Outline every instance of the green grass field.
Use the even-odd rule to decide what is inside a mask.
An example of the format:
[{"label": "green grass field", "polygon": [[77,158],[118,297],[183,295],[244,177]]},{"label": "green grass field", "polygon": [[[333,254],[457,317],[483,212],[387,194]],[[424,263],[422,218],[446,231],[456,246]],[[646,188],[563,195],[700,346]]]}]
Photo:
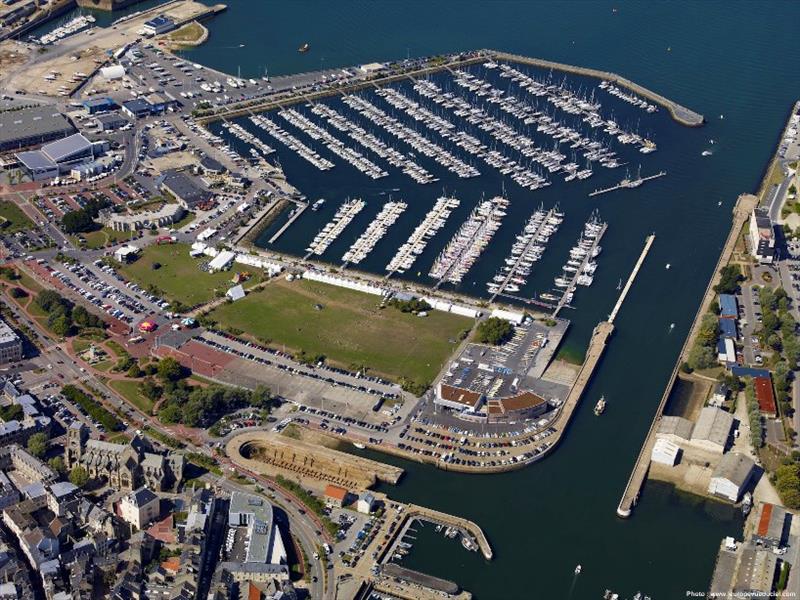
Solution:
[{"label": "green grass field", "polygon": [[[90,250],[103,248],[110,243],[117,243],[131,240],[133,236],[132,232],[127,232],[117,231],[105,227],[95,231],[84,233],[81,236],[86,240],[85,247]],[[77,245],[81,245],[77,236],[71,236],[72,241]]]},{"label": "green grass field", "polygon": [[132,380],[112,380],[109,385],[129,402],[148,415],[152,410],[153,406],[153,402],[139,393],[138,386],[140,382]]},{"label": "green grass field", "polygon": [[374,372],[396,380],[404,378],[422,383],[430,382],[455,348],[460,333],[473,325],[472,319],[432,310],[427,317],[419,317],[391,308],[378,309],[378,297],[317,282],[276,280],[265,288],[237,302],[219,306],[209,315],[223,326],[237,328],[275,347],[312,354],[324,354],[328,360],[346,368],[365,366]]},{"label": "green grass field", "polygon": [[26,230],[32,228],[33,224],[20,208],[15,203],[8,201],[0,201],[0,230],[4,233],[13,233],[22,230]]},{"label": "green grass field", "polygon": [[[132,279],[144,287],[153,285],[163,291],[169,300],[177,300],[190,306],[207,302],[214,298],[216,288],[225,291],[234,285],[231,281],[233,274],[230,270],[211,274],[199,270],[200,261],[189,256],[189,246],[185,244],[150,245],[143,250],[142,254],[135,262],[122,266],[120,270],[126,278]],[[162,264],[159,269],[154,270],[152,266],[156,262]]]}]

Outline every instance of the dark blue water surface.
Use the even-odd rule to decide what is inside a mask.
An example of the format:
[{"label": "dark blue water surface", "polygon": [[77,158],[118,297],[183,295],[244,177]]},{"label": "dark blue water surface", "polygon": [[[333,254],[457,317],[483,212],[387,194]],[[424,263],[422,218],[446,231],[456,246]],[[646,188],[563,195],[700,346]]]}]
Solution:
[{"label": "dark blue water surface", "polygon": [[[443,188],[462,199],[462,206],[412,269],[425,275],[435,255],[480,196],[493,196],[504,186],[512,207],[490,248],[467,276],[458,290],[477,294],[508,252],[513,236],[536,206],[560,203],[567,218],[523,292],[545,291],[588,214],[596,207],[609,225],[594,286],[578,290],[567,347],[582,350],[594,325],[613,307],[618,279],[628,275],[649,232],[658,237],[616,323],[617,331],[562,446],[548,460],[519,472],[490,476],[455,475],[403,462],[409,473],[399,486],[383,490],[393,497],[464,515],[485,528],[497,555],[488,563],[428,531],[405,564],[458,582],[481,598],[600,598],[607,587],[630,597],[640,588],[655,599],[684,598],[687,590],[706,590],[721,537],[740,533],[741,524],[732,511],[674,493],[670,488],[649,483],[631,520],[617,519],[615,508],[730,224],[730,210],[738,194],[755,191],[800,86],[800,50],[796,35],[800,3],[618,2],[277,2],[226,0],[230,10],[210,22],[211,36],[207,44],[186,54],[194,61],[244,76],[273,75],[478,48],[493,48],[616,72],[706,115],[707,125],[695,131],[673,123],[664,110],[649,116],[601,94],[602,103],[624,122],[652,135],[660,150],[646,157],[623,149],[623,155],[646,174],[664,169],[669,175],[636,189],[588,199],[587,192],[620,179],[625,171],[595,168],[596,175],[585,182],[558,183],[540,192],[526,192],[477,160],[484,177],[464,182],[442,175],[442,182],[421,187],[396,174],[373,183],[337,159],[337,167],[324,175],[280,149],[279,157],[290,178],[310,199],[328,198],[324,210],[306,215],[277,243],[277,249],[299,253],[345,197],[364,197],[368,206],[322,259],[335,263],[387,197],[379,192],[399,188],[392,196],[409,202],[409,209],[361,267],[378,273]],[[600,420],[593,416],[590,405],[602,393],[611,407]],[[310,141],[273,114],[275,121],[305,142]],[[717,142],[712,157],[700,157],[712,138]],[[305,55],[295,51],[305,41],[312,47]],[[572,574],[577,562],[585,567],[578,578]],[[331,105],[346,110],[337,99]]]}]

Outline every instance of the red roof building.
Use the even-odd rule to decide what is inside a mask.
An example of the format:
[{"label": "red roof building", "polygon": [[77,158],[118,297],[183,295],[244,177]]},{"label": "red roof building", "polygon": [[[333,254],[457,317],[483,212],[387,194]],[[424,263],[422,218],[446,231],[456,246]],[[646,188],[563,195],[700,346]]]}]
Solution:
[{"label": "red roof building", "polygon": [[339,507],[343,506],[348,495],[348,491],[345,489],[335,485],[328,484],[325,489],[324,493],[326,501]]},{"label": "red roof building", "polygon": [[756,377],[753,379],[755,391],[755,395],[759,405],[760,412],[765,415],[771,417],[777,416],[777,409],[772,382],[770,377]]}]

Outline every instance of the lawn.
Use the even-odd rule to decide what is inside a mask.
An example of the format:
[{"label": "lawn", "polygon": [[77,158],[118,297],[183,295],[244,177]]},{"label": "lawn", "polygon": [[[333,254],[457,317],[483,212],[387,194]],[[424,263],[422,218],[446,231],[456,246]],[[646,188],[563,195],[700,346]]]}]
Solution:
[{"label": "lawn", "polygon": [[11,233],[32,228],[33,224],[25,214],[15,203],[8,201],[0,201],[0,231],[3,233]]},{"label": "lawn", "polygon": [[170,34],[169,38],[171,41],[180,42],[195,42],[201,39],[204,32],[203,28],[196,22],[192,22],[187,24]]},{"label": "lawn", "polygon": [[[85,248],[92,250],[103,248],[110,243],[113,244],[131,240],[135,234],[131,232],[116,231],[110,228],[105,227],[98,230],[81,234],[86,241]],[[71,236],[75,245],[80,245],[77,236]]]},{"label": "lawn", "polygon": [[368,367],[371,371],[396,380],[404,378],[421,383],[431,382],[455,347],[460,333],[473,325],[473,320],[440,311],[431,311],[427,317],[420,317],[391,308],[378,309],[378,297],[321,283],[304,280],[290,283],[280,279],[236,302],[220,305],[209,315],[223,326],[237,328],[274,347],[325,355],[328,360],[346,368]]},{"label": "lawn", "polygon": [[[135,262],[122,266],[120,270],[124,276],[135,281],[145,288],[152,285],[161,290],[169,300],[177,300],[189,306],[206,303],[215,297],[215,290],[227,291],[233,284],[231,280],[233,273],[228,270],[212,274],[204,272],[200,269],[201,262],[208,262],[208,258],[197,260],[189,256],[189,248],[188,244],[154,245],[145,248],[140,256]],[[153,263],[158,263],[162,266],[157,269],[152,269]]]},{"label": "lawn", "polygon": [[186,212],[182,218],[177,222],[170,225],[170,229],[178,230],[186,226],[192,222],[196,217],[195,213],[190,212]]},{"label": "lawn", "polygon": [[146,414],[150,414],[153,407],[153,402],[139,393],[138,387],[140,382],[133,380],[112,380],[109,385],[129,402]]}]

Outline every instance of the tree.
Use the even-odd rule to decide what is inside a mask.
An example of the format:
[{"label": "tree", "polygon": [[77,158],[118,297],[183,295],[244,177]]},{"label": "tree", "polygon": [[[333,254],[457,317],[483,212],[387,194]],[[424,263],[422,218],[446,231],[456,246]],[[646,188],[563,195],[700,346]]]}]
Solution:
[{"label": "tree", "polygon": [[27,447],[28,452],[35,457],[41,459],[46,453],[48,445],[48,438],[45,433],[40,432],[32,435],[28,440]]},{"label": "tree", "polygon": [[713,288],[716,293],[724,293],[731,294],[737,292],[739,288],[739,283],[744,280],[739,265],[727,265],[720,270],[720,281]]},{"label": "tree", "polygon": [[688,356],[687,361],[689,365],[693,370],[710,368],[716,365],[717,363],[716,357],[713,349],[707,346],[695,344],[692,348]]},{"label": "tree", "polygon": [[89,480],[89,473],[84,467],[80,466],[76,466],[70,471],[69,478],[70,482],[74,485],[78,487],[85,487]]},{"label": "tree", "polygon": [[158,363],[158,377],[164,381],[176,381],[182,377],[183,369],[180,363],[172,357],[165,357]]},{"label": "tree", "polygon": [[57,456],[52,458],[48,462],[48,466],[56,472],[62,475],[66,473],[66,466],[62,457],[61,456]]},{"label": "tree", "polygon": [[28,293],[24,290],[22,288],[16,287],[12,287],[10,290],[10,295],[14,298],[18,298],[16,299],[27,297]]},{"label": "tree", "polygon": [[513,335],[513,325],[507,320],[495,317],[492,317],[479,323],[476,332],[476,340],[480,343],[484,343],[494,345],[498,345],[508,340]]},{"label": "tree", "polygon": [[715,345],[719,334],[719,327],[718,318],[713,314],[708,313],[703,315],[698,333],[698,342],[703,345],[710,346]]}]

